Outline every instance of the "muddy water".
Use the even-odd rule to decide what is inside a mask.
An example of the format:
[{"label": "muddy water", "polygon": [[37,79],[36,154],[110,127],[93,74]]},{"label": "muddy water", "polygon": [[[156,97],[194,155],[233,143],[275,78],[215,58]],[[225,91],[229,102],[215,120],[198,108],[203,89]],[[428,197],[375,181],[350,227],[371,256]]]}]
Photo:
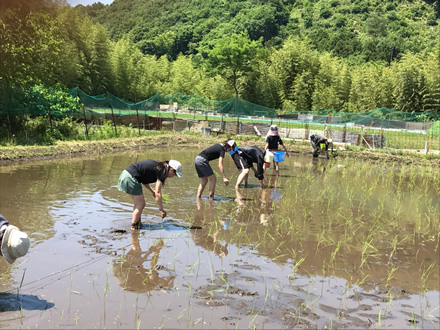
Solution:
[{"label": "muddy water", "polygon": [[[0,327],[5,328],[279,328],[367,328],[440,328],[439,247],[440,181],[438,173],[429,170],[341,160],[313,160],[307,156],[294,156],[281,163],[281,173],[266,172],[267,189],[260,189],[255,178],[251,175],[248,187],[235,191],[233,186],[238,174],[230,158],[225,159],[225,170],[231,181],[231,186],[217,185],[217,200],[202,199],[198,204],[195,197],[199,181],[192,163],[199,150],[171,150],[165,151],[132,152],[95,158],[67,159],[22,164],[0,168],[0,213],[31,236],[32,244],[27,256],[17,260],[12,269],[4,259],[0,259]],[[183,179],[173,178],[167,181],[163,192],[169,196],[165,204],[168,215],[162,222],[151,195],[147,194],[141,229],[133,234],[130,230],[132,200],[115,188],[120,172],[135,160],[148,159],[179,159],[183,165]]]}]

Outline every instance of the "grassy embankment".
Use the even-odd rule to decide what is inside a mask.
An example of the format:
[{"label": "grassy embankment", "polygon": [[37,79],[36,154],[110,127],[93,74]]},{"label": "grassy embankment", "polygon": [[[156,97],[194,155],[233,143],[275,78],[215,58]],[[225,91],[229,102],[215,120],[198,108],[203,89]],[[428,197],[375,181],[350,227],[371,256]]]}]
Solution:
[{"label": "grassy embankment", "polygon": [[[0,147],[0,165],[16,162],[31,160],[47,159],[59,157],[69,157],[83,155],[97,155],[105,153],[118,152],[125,150],[145,149],[158,147],[165,148],[172,146],[193,147],[199,146],[202,148],[221,141],[229,137],[225,135],[215,136],[200,135],[200,133],[186,132],[156,131],[151,131],[141,137],[113,138],[101,140],[75,141],[58,141],[52,145],[38,146],[39,145],[27,146],[6,146]],[[415,164],[419,164],[439,166],[440,157],[437,155],[425,155],[421,153],[407,152],[393,152],[383,149],[367,150],[363,148],[352,146],[346,146],[343,151],[339,150],[337,153],[339,157],[347,157],[377,160],[387,160]],[[308,141],[301,142],[285,141],[288,150],[292,153],[311,154],[311,147]],[[264,149],[265,144],[264,138],[253,136],[234,136],[240,146],[245,146],[254,145]]]}]

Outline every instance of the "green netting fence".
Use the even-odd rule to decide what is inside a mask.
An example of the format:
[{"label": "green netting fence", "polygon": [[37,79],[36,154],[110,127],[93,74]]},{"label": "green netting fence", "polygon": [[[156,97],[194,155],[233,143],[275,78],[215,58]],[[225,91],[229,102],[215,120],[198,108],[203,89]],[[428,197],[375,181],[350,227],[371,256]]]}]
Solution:
[{"label": "green netting fence", "polygon": [[17,97],[11,98],[6,106],[0,103],[0,114],[41,116],[46,115],[57,117],[74,116],[86,123],[98,124],[104,120],[112,120],[116,129],[117,124],[130,124],[139,129],[189,129],[228,134],[254,134],[258,131],[264,136],[270,124],[277,123],[286,139],[307,140],[311,132],[322,133],[336,141],[347,144],[364,145],[368,147],[384,147],[404,149],[408,148],[440,150],[440,127],[439,114],[435,112],[404,112],[383,108],[362,112],[350,113],[330,110],[312,111],[293,111],[281,114],[278,110],[258,105],[236,97],[220,101],[212,100],[196,95],[187,95],[178,93],[167,95],[158,93],[145,100],[134,102],[124,100],[108,92],[104,94],[91,96],[77,87],[61,93],[56,97],[63,98],[62,94],[71,96],[77,105],[74,110],[52,106],[58,102],[50,102],[43,97],[28,96],[22,101]]}]

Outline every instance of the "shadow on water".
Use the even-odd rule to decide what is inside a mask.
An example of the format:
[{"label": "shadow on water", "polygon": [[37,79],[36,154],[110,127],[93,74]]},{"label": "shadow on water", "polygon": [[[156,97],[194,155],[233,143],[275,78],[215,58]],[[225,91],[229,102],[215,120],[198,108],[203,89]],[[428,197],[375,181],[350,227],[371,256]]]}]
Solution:
[{"label": "shadow on water", "polygon": [[[214,196],[213,201],[233,201],[234,199],[233,197],[223,196]],[[202,196],[201,198],[205,200],[209,200],[209,196]]]},{"label": "shadow on water", "polygon": [[173,220],[166,220],[160,223],[142,223],[140,229],[141,230],[169,230],[167,231],[178,230],[199,229],[203,228],[202,227],[196,226]]},{"label": "shadow on water", "polygon": [[55,306],[55,304],[47,301],[38,297],[33,295],[23,294],[0,293],[0,312],[5,312],[25,310],[37,310],[41,311],[45,310],[50,309]]}]

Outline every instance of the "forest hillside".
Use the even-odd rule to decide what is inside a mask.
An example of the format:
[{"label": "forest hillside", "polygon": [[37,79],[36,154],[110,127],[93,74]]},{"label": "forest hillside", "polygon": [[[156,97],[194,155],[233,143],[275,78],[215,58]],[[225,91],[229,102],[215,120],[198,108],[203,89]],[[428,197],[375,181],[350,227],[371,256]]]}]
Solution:
[{"label": "forest hillside", "polygon": [[248,101],[283,112],[328,110],[358,112],[384,108],[407,112],[424,112],[424,120],[440,113],[440,83],[439,6],[437,1],[285,0],[192,0],[116,0],[110,5],[99,4],[71,7],[63,0],[1,0],[0,6],[0,112],[21,111],[36,98],[51,99],[43,92],[51,94],[50,88],[65,89],[77,86],[90,95],[97,95],[109,92],[124,100],[135,101],[146,99],[157,93],[197,95],[214,100],[222,100],[237,96]]}]

